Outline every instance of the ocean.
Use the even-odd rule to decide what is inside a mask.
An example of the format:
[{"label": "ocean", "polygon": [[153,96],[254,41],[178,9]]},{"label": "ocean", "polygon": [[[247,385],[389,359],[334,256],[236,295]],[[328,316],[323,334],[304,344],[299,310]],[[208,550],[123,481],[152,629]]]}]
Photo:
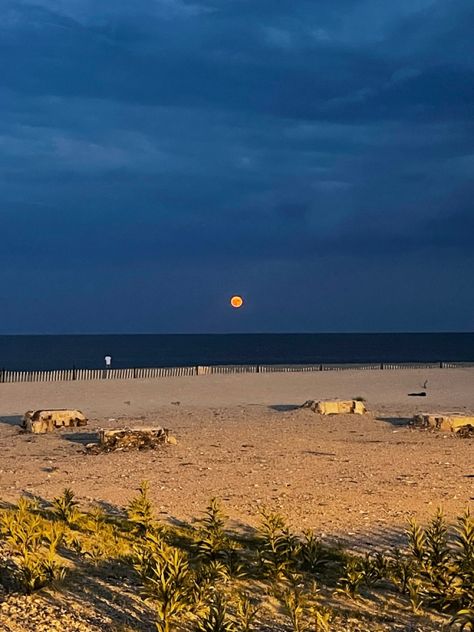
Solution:
[{"label": "ocean", "polygon": [[240,364],[298,364],[329,363],[416,362],[474,362],[474,333],[396,333],[356,334],[347,333],[343,334],[258,334],[198,335],[42,335],[0,336],[0,369],[13,370],[50,370],[75,368],[100,368],[104,366],[104,357],[109,354],[112,358],[112,367],[118,368]]}]

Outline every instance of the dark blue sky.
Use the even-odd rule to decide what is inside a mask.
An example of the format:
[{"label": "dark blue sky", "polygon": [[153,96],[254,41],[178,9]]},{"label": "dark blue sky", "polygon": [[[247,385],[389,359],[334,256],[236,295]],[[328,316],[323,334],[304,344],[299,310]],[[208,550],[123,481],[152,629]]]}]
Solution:
[{"label": "dark blue sky", "polygon": [[[2,0],[0,7],[0,333],[296,331],[407,331],[474,330],[474,3],[470,0],[201,0]],[[228,297],[239,292],[247,298],[246,309],[235,312],[228,307]]]}]

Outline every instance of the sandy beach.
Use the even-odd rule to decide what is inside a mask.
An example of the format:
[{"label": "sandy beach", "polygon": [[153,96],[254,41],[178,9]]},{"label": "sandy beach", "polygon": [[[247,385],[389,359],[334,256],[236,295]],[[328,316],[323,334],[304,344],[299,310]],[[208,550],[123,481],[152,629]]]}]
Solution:
[{"label": "sandy beach", "polygon": [[[221,498],[231,519],[254,523],[262,504],[283,512],[295,529],[312,528],[349,540],[358,546],[375,537],[382,543],[397,537],[411,515],[426,520],[440,505],[450,517],[462,512],[474,499],[473,440],[408,428],[407,421],[417,411],[474,411],[474,369],[425,370],[328,372],[324,373],[210,376],[150,380],[20,384],[0,385],[0,497],[5,501],[15,501],[22,492],[50,500],[65,487],[72,487],[81,501],[121,507],[128,502],[143,479],[150,481],[152,497],[163,519],[195,517],[213,495]],[[178,445],[151,452],[86,455],[84,445],[93,440],[97,428],[152,424],[164,425],[178,439]],[[21,434],[18,425],[21,415],[30,408],[78,407],[90,420],[87,428],[38,436]],[[333,397],[347,398],[364,396],[370,413],[365,416],[321,417],[308,410],[295,408],[306,400]],[[410,397],[407,393],[420,391],[427,379],[427,398]]]},{"label": "sandy beach", "polygon": [[[135,496],[141,480],[149,480],[151,497],[159,519],[171,525],[198,518],[212,496],[219,497],[230,520],[229,526],[240,532],[258,523],[262,506],[281,513],[295,532],[313,528],[326,544],[338,542],[359,552],[404,544],[404,529],[410,516],[425,522],[440,506],[450,520],[474,504],[473,439],[409,428],[408,421],[416,411],[474,411],[474,369],[363,371],[213,376],[149,380],[18,384],[0,384],[0,498],[6,507],[23,495],[50,501],[67,487],[74,489],[83,511],[100,505],[108,513],[119,511]],[[31,597],[0,594],[0,632],[49,632],[54,629],[82,632],[155,630],[153,609],[140,599],[140,589],[110,575],[101,575],[88,565],[85,577],[73,574],[60,591],[44,591]],[[356,611],[350,607],[334,630],[348,632],[439,632],[450,620],[434,614],[413,618],[407,605],[389,597],[382,607],[369,600],[359,600]],[[96,439],[96,429],[157,424],[167,427],[179,443],[150,451],[90,454],[84,446]],[[80,408],[90,420],[87,427],[42,435],[24,434],[18,425],[25,410],[56,407]],[[322,416],[298,407],[308,399],[365,397],[369,412],[365,415]],[[271,629],[289,630],[279,614]],[[410,397],[408,393],[421,391],[426,382],[427,397]],[[344,602],[335,606],[344,613]]]}]

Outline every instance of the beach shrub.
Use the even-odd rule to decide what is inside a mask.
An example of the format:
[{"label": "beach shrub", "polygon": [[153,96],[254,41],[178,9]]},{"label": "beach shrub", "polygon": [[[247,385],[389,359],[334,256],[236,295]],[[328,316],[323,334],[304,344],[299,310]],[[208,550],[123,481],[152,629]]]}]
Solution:
[{"label": "beach shrub", "polygon": [[45,586],[60,583],[66,576],[66,567],[60,563],[57,550],[62,541],[64,534],[63,530],[55,524],[41,517],[36,511],[35,505],[22,498],[15,509],[0,512],[0,533],[5,540],[11,555],[11,565],[6,568],[2,575],[2,582],[9,588],[17,586],[26,593],[31,593]]},{"label": "beach shrub", "polygon": [[260,511],[260,521],[257,529],[234,533],[227,527],[227,519],[218,500],[212,498],[197,523],[164,526],[155,519],[148,488],[145,482],[126,509],[126,517],[99,509],[81,512],[72,490],[66,490],[47,507],[21,497],[17,506],[0,509],[0,553],[5,560],[0,567],[0,580],[9,590],[29,593],[52,586],[57,588],[71,576],[98,576],[120,582],[126,577],[153,610],[156,629],[160,632],[182,629],[203,632],[240,630],[246,632],[257,628],[257,615],[263,627],[270,616],[284,617],[294,631],[312,630],[328,632],[342,615],[338,610],[341,601],[351,599],[350,612],[361,607],[356,599],[362,594],[364,603],[372,599],[374,607],[385,595],[416,616],[439,611],[451,619],[451,630],[473,630],[474,594],[474,520],[468,510],[450,525],[439,510],[425,526],[412,520],[406,528],[406,548],[356,554],[326,546],[312,530],[299,535],[290,529],[282,515],[265,509]]},{"label": "beach shrub", "polygon": [[256,621],[260,608],[259,604],[256,600],[251,598],[249,594],[244,592],[245,593],[238,593],[235,602],[235,616],[238,630],[241,632],[250,632],[254,629],[254,625]]},{"label": "beach shrub", "polygon": [[282,599],[284,610],[287,615],[291,625],[293,632],[303,632],[306,627],[306,621],[310,605],[309,598],[303,589],[303,585],[293,582],[292,585],[283,592]]},{"label": "beach shrub", "polygon": [[470,631],[474,630],[474,608],[467,608],[459,611],[452,619],[450,623],[450,627],[454,625],[458,625],[460,632],[465,631]]},{"label": "beach shrub", "polygon": [[313,605],[310,611],[311,617],[313,621],[314,625],[314,632],[330,632],[331,624],[334,619],[334,612],[332,608],[326,606],[318,605]]},{"label": "beach shrub", "polygon": [[224,559],[226,551],[230,543],[228,538],[224,530],[226,519],[219,502],[216,498],[212,498],[204,512],[204,516],[198,521],[198,528],[196,538],[196,549],[198,557],[203,560],[213,561]]},{"label": "beach shrub", "polygon": [[62,496],[54,498],[52,502],[52,513],[55,518],[66,523],[66,524],[72,528],[79,518],[80,514],[77,508],[79,504],[75,499],[74,491],[66,487],[63,492]]},{"label": "beach shrub", "polygon": [[131,500],[127,508],[127,516],[132,528],[137,535],[142,536],[146,535],[155,525],[152,504],[149,498],[149,484],[147,481],[143,481],[140,485],[138,492],[138,495]]},{"label": "beach shrub", "polygon": [[268,511],[264,507],[260,512],[261,516],[261,520],[259,528],[258,557],[261,569],[264,575],[274,580],[278,580],[283,578],[293,571],[297,569],[298,563],[298,557],[301,551],[301,541],[290,530],[287,526],[284,519],[280,514]]},{"label": "beach shrub", "polygon": [[166,543],[163,538],[156,534],[148,534],[143,543],[136,548],[134,566],[141,580],[145,599],[151,602],[156,613],[156,625],[159,632],[169,632],[174,624],[189,617],[193,614],[198,615],[204,611],[204,598],[207,586],[206,582],[198,583],[195,572],[191,569],[187,555],[181,550]]},{"label": "beach shrub", "polygon": [[194,628],[195,632],[236,632],[239,630],[234,619],[229,615],[227,599],[221,592],[214,592],[209,601],[206,612],[198,617],[197,622]]},{"label": "beach shrub", "polygon": [[314,574],[323,571],[325,567],[329,564],[330,560],[327,547],[324,547],[321,541],[313,531],[307,530],[303,532],[303,536],[298,553],[300,560],[300,567],[302,571]]},{"label": "beach shrub", "polygon": [[358,557],[348,556],[344,566],[343,573],[339,580],[338,587],[336,593],[343,594],[353,600],[358,594],[362,585],[364,584],[365,579],[365,575],[363,559]]}]

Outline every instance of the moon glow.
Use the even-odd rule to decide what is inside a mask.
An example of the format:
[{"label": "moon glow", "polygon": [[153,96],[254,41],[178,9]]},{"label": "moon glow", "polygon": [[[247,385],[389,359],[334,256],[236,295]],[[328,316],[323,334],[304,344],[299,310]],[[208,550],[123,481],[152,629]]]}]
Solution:
[{"label": "moon glow", "polygon": [[241,296],[235,295],[230,299],[230,303],[233,308],[236,309],[237,309],[243,306],[243,302],[244,302]]}]

